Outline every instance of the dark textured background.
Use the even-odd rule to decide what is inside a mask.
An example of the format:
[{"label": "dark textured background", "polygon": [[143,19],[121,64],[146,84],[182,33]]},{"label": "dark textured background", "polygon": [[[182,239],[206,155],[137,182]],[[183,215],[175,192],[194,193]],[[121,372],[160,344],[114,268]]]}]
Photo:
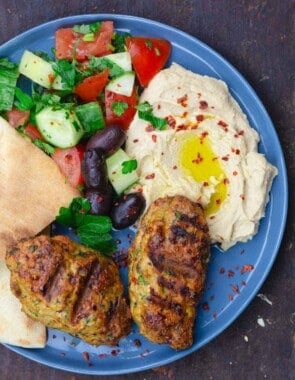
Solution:
[{"label": "dark textured background", "polygon": [[[290,0],[147,0],[110,0],[106,1],[68,0],[38,0],[34,1],[0,0],[0,44],[24,31],[41,23],[57,18],[76,14],[95,13],[113,13],[134,15],[153,19],[178,28],[203,41],[222,55],[238,69],[254,88],[264,104],[273,121],[283,148],[288,170],[290,193],[289,214],[285,235],[276,261],[267,280],[260,291],[272,301],[272,306],[256,297],[243,314],[225,331],[213,341],[195,353],[168,366],[136,374],[116,376],[110,378],[124,380],[153,379],[295,379],[295,348],[294,255],[295,232],[294,203],[295,170],[294,159],[295,144],[294,139],[294,109],[295,105],[294,82],[295,55],[294,48],[295,2]],[[0,378],[14,380],[25,379],[49,379],[80,380],[93,377],[68,373],[43,366],[22,357],[0,345],[1,370]],[[262,317],[266,323],[265,327],[258,326],[257,317]],[[100,379],[111,379],[107,376],[96,376]]]}]

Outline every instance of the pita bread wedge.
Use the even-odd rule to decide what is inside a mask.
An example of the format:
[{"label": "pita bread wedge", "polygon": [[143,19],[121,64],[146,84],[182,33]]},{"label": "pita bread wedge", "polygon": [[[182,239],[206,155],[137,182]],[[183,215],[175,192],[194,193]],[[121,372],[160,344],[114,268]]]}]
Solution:
[{"label": "pita bread wedge", "polygon": [[79,195],[78,191],[69,185],[53,160],[28,140],[24,138],[2,118],[0,118],[0,176],[1,180],[0,193],[0,258],[4,258],[6,247],[15,243],[22,238],[32,237],[38,233],[55,219],[61,206],[68,206],[73,198]]},{"label": "pita bread wedge", "polygon": [[0,260],[0,298],[1,302],[0,309],[0,342],[3,343],[29,348],[43,348],[46,343],[46,330],[45,326],[38,322],[34,321],[28,317],[21,310],[21,305],[19,301],[12,293],[10,289],[10,272],[6,266],[4,260]]}]

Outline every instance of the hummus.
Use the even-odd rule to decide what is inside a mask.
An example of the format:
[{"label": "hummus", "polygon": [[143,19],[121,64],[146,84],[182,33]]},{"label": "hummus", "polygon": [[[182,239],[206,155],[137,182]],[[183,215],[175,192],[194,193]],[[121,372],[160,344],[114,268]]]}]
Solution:
[{"label": "hummus", "polygon": [[165,130],[158,130],[152,127],[149,122],[141,119],[136,115],[127,133],[126,152],[138,161],[139,187],[146,199],[147,207],[156,199],[164,196],[183,195],[194,201],[199,202],[205,209],[212,243],[219,243],[222,249],[226,250],[239,241],[244,242],[252,238],[257,231],[260,219],[264,216],[264,211],[271,185],[277,171],[257,150],[259,139],[257,132],[250,126],[244,113],[230,94],[226,85],[223,81],[193,73],[174,63],[170,68],[163,70],[155,76],[141,96],[140,103],[147,101],[152,105],[154,115],[166,119],[168,124]]}]

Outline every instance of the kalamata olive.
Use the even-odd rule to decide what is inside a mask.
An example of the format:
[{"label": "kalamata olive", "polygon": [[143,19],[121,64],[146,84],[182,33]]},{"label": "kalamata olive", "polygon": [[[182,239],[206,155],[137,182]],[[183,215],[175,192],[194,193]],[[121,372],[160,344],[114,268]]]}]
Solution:
[{"label": "kalamata olive", "polygon": [[108,215],[110,211],[111,207],[112,197],[112,186],[109,184],[106,192],[100,192],[99,190],[93,189],[86,189],[84,195],[90,202],[91,206],[91,208],[90,212],[95,215]]},{"label": "kalamata olive", "polygon": [[87,144],[86,149],[101,149],[107,157],[113,153],[117,150],[122,146],[126,139],[126,135],[124,131],[117,125],[113,125],[105,128],[105,129],[97,131],[89,140]]},{"label": "kalamata olive", "polygon": [[102,151],[94,149],[88,149],[84,154],[82,162],[82,170],[85,186],[87,188],[91,188],[99,190],[102,192],[106,192],[108,184],[107,170],[106,165],[104,153]]},{"label": "kalamata olive", "polygon": [[116,200],[111,210],[110,215],[114,228],[118,229],[122,229],[127,227],[133,224],[138,218],[143,211],[145,206],[145,199],[141,193],[131,193],[126,195],[123,195]]}]

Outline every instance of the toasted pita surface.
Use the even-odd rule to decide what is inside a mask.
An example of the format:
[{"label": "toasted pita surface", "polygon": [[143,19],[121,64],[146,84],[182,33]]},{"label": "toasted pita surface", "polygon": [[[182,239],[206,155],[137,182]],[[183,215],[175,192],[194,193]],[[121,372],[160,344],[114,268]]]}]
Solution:
[{"label": "toasted pita surface", "polygon": [[53,160],[28,140],[23,137],[2,118],[0,118],[0,176],[1,180],[0,193],[0,260],[5,257],[6,248],[21,239],[34,236],[51,223],[55,218],[61,206],[68,206],[73,198],[79,195],[79,192],[68,184]]},{"label": "toasted pita surface", "polygon": [[45,326],[38,322],[34,321],[28,317],[21,310],[21,305],[19,301],[12,293],[10,289],[10,272],[6,266],[4,260],[0,260],[0,298],[1,302],[0,307],[0,342],[8,344],[15,345],[27,348],[43,348],[46,343],[46,330]]}]

